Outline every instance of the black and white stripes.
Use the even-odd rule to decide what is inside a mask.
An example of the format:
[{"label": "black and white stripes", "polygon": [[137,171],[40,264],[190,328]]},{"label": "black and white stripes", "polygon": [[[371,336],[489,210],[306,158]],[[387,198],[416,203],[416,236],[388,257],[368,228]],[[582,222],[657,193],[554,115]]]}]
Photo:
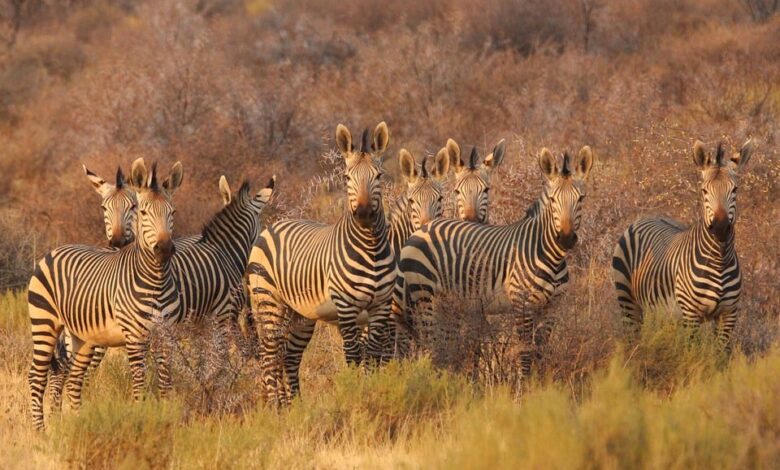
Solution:
[{"label": "black and white stripes", "polygon": [[714,155],[706,153],[703,143],[696,141],[693,150],[694,162],[700,171],[702,180],[700,189],[701,211],[700,218],[689,228],[672,219],[661,217],[643,218],[629,226],[615,247],[612,265],[618,300],[625,322],[630,329],[635,330],[643,320],[643,312],[651,308],[665,307],[680,312],[687,326],[697,326],[707,320],[717,321],[718,341],[727,352],[731,347],[730,336],[736,321],[742,280],[734,242],[734,227],[736,220],[737,171],[745,165],[752,154],[753,146],[748,140],[738,154],[727,160],[723,147],[719,145]]},{"label": "black and white stripes", "polygon": [[[39,263],[29,284],[28,297],[33,343],[33,358],[28,378],[31,392],[31,411],[34,427],[43,428],[43,399],[53,348],[62,328],[66,326],[72,335],[74,354],[66,386],[67,392],[74,406],[79,407],[83,374],[89,364],[94,345],[126,347],[133,378],[133,398],[140,399],[144,383],[146,354],[149,330],[155,322],[174,320],[181,314],[178,289],[173,277],[170,258],[175,250],[172,241],[174,209],[170,198],[182,181],[181,164],[174,165],[171,175],[160,185],[154,167],[149,175],[143,160],[139,159],[133,165],[131,177],[138,190],[136,195],[138,203],[137,240],[118,251],[75,245],[62,246],[47,254]],[[165,357],[160,357],[160,386],[163,393],[170,389],[170,378]]]}]

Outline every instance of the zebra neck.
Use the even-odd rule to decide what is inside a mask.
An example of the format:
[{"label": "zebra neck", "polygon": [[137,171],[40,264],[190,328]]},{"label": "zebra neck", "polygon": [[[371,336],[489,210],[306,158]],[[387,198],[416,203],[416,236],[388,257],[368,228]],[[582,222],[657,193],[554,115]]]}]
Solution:
[{"label": "zebra neck", "polygon": [[140,247],[137,242],[135,243],[131,258],[137,273],[143,281],[145,289],[163,290],[173,282],[172,268],[170,260],[162,263],[158,261],[151,250]]},{"label": "zebra neck", "polygon": [[520,243],[533,243],[538,248],[531,250],[529,254],[545,266],[557,267],[564,268],[566,262],[565,257],[567,252],[557,241],[558,237],[553,218],[549,205],[540,200],[538,200],[527,213],[527,217],[518,223],[520,226],[524,226],[520,232],[523,239]]},{"label": "zebra neck", "polygon": [[388,235],[391,240],[394,253],[397,258],[401,248],[405,242],[414,231],[411,217],[409,211],[408,199],[404,193],[397,200],[394,206],[389,213],[389,219],[390,225],[388,229]]},{"label": "zebra neck", "polygon": [[347,212],[343,218],[348,232],[360,238],[364,246],[377,246],[387,243],[388,235],[388,229],[385,215],[383,210],[379,210],[373,223],[370,227],[364,227],[359,224],[353,215],[351,211],[347,210]]},{"label": "zebra neck", "polygon": [[248,207],[240,208],[227,207],[217,214],[204,230],[203,235],[205,242],[219,248],[222,252],[230,255],[231,260],[235,262],[237,267],[243,270],[246,264],[258,230],[258,218]]},{"label": "zebra neck", "polygon": [[735,255],[734,231],[732,227],[725,242],[719,241],[710,231],[706,226],[703,220],[699,220],[693,227],[692,232],[691,242],[694,246],[694,254],[697,258],[709,260],[709,264],[714,267],[719,266],[728,266],[734,263]]}]

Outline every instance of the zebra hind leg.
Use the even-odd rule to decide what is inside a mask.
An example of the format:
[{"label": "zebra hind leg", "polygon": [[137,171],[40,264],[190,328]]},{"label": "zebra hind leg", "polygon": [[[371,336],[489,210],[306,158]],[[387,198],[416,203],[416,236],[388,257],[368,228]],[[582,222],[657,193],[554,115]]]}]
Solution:
[{"label": "zebra hind leg", "polygon": [[299,370],[303,354],[314,333],[316,321],[295,314],[296,318],[291,322],[286,344],[284,359],[284,368],[291,400],[298,396],[300,393]]},{"label": "zebra hind leg", "polygon": [[43,319],[31,304],[30,310],[33,344],[33,351],[31,364],[28,374],[28,382],[31,394],[30,409],[33,427],[39,430],[44,428],[43,402],[53,355],[55,344],[63,327],[57,318],[47,314]]},{"label": "zebra hind leg", "polygon": [[286,307],[279,303],[270,291],[259,287],[253,289],[252,298],[253,309],[260,346],[260,362],[265,402],[273,406],[281,406],[285,403],[284,388],[285,384],[283,375],[284,345],[284,334],[288,325],[287,311]]},{"label": "zebra hind leg", "polygon": [[62,394],[64,383],[68,375],[71,360],[70,353],[70,337],[63,331],[58,338],[54,351],[51,362],[50,391],[51,389],[51,409],[53,413],[57,413],[61,411],[62,403]]},{"label": "zebra hind leg", "polygon": [[78,410],[81,405],[83,382],[84,377],[92,357],[93,345],[73,336],[72,339],[72,350],[71,363],[65,386],[67,396],[72,408]]}]

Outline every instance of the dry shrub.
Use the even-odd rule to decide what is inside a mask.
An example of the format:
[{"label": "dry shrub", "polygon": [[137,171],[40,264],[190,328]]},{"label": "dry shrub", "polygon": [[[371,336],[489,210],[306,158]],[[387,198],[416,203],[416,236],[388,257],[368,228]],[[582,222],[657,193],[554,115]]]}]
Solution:
[{"label": "dry shrub", "polygon": [[254,378],[257,374],[257,363],[255,357],[254,332],[243,332],[231,324],[227,328],[219,327],[214,317],[209,317],[198,323],[185,323],[173,326],[158,325],[153,332],[151,343],[152,350],[164,350],[168,352],[172,375],[176,385],[176,396],[182,401],[184,414],[200,416],[211,415],[240,414],[246,409],[256,405],[256,386]]}]

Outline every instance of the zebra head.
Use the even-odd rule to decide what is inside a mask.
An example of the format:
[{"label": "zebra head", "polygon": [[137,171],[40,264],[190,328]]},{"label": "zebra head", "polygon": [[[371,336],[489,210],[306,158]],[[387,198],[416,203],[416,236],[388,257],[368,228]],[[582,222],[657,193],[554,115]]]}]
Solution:
[{"label": "zebra head", "polygon": [[593,155],[589,146],[584,146],[574,160],[568,152],[564,152],[561,164],[548,149],[543,148],[539,155],[539,162],[542,172],[546,178],[542,200],[542,204],[551,215],[557,244],[565,250],[573,248],[577,241],[577,232],[580,222],[580,208],[585,197],[584,182],[593,164]]},{"label": "zebra head", "polygon": [[181,184],[183,177],[182,166],[180,162],[176,162],[173,166],[170,175],[160,184],[158,180],[156,164],[148,171],[142,157],[133,162],[131,173],[131,179],[136,189],[136,195],[138,203],[137,233],[137,243],[142,250],[152,252],[157,261],[162,264],[168,261],[175,251],[175,247],[173,243],[173,217],[175,213],[175,209],[172,203],[172,196]]},{"label": "zebra head", "polygon": [[478,164],[479,158],[476,147],[472,148],[468,163],[462,160],[459,145],[453,140],[449,138],[446,148],[450,156],[452,166],[454,167],[456,180],[455,185],[455,207],[458,218],[462,220],[481,223],[487,223],[488,217],[490,178],[492,171],[500,165],[505,153],[505,140],[501,140],[494,148],[492,152],[485,157],[481,164]]},{"label": "zebra head", "polygon": [[110,247],[121,248],[135,240],[134,226],[136,215],[136,196],[134,191],[126,185],[125,178],[120,167],[118,167],[114,184],[110,183],[90,170],[82,164],[83,171],[95,190],[101,196],[101,206],[103,213],[106,234]]},{"label": "zebra head", "polygon": [[405,149],[401,149],[399,156],[399,162],[403,177],[407,184],[407,189],[405,195],[407,199],[407,208],[414,231],[434,219],[442,216],[443,208],[442,209],[443,191],[442,182],[446,177],[449,167],[449,156],[445,147],[436,154],[432,171],[429,173],[427,166],[427,159],[423,159],[420,171],[414,157]]},{"label": "zebra head", "polygon": [[701,197],[704,223],[710,232],[721,242],[727,241],[732,234],[737,215],[736,199],[737,195],[737,170],[742,168],[750,158],[754,148],[751,140],[745,142],[739,152],[730,158],[725,158],[723,144],[719,143],[714,155],[706,151],[702,142],[697,140],[693,148],[693,158],[702,175],[701,190]]},{"label": "zebra head", "polygon": [[339,124],[336,131],[336,140],[338,148],[345,160],[346,165],[345,180],[347,190],[349,209],[358,224],[365,228],[372,227],[378,216],[382,211],[382,199],[381,178],[383,171],[380,157],[387,147],[389,140],[389,133],[385,121],[376,126],[371,140],[367,127],[363,133],[360,149],[356,149],[353,145],[351,133],[344,125]]}]

